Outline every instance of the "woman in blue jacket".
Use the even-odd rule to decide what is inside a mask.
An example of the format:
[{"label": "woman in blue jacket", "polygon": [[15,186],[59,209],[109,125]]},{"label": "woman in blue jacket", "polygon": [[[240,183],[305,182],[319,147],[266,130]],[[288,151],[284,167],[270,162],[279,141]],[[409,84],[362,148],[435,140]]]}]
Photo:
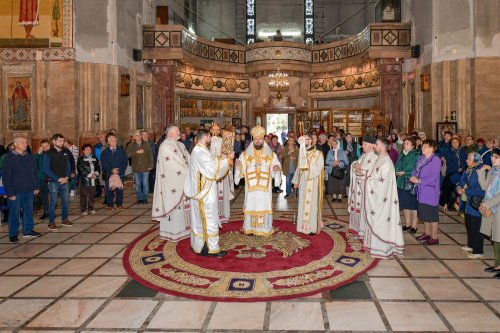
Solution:
[{"label": "woman in blue jacket", "polygon": [[442,190],[440,203],[443,207],[444,210],[448,210],[449,208],[453,207],[454,199],[453,195],[457,185],[460,180],[464,170],[465,170],[466,166],[467,153],[465,149],[460,147],[460,143],[458,137],[453,137],[451,140],[451,147],[446,150],[444,157],[442,157],[442,161],[446,168],[446,173],[441,188]]},{"label": "woman in blue jacket", "polygon": [[468,245],[461,248],[465,251],[472,252],[467,256],[471,259],[479,259],[483,258],[483,248],[484,238],[480,231],[482,218],[480,213],[476,208],[472,207],[471,202],[472,197],[477,196],[484,197],[485,193],[479,184],[477,171],[482,167],[481,157],[477,152],[469,153],[466,161],[468,168],[463,174],[457,188],[457,193],[462,196],[462,200],[466,201],[465,212],[465,220],[467,232],[467,237]]},{"label": "woman in blue jacket", "polygon": [[343,179],[337,179],[331,175],[332,169],[334,167],[338,167],[345,170],[348,167],[349,163],[347,156],[344,150],[340,148],[339,141],[333,139],[332,146],[327,155],[325,163],[326,171],[328,175],[327,190],[327,194],[333,195],[333,199],[332,202],[336,202],[340,203],[343,195],[346,194],[346,177],[345,173]]}]

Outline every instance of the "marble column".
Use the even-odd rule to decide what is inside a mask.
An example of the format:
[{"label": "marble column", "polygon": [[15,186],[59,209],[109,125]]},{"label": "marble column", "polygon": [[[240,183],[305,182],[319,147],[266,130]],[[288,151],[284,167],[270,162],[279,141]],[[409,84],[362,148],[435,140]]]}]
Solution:
[{"label": "marble column", "polygon": [[471,59],[457,59],[457,66],[457,113],[458,131],[459,136],[464,137],[471,133],[472,125],[472,101],[471,97],[472,93],[471,84],[472,79],[471,70]]},{"label": "marble column", "polygon": [[31,139],[31,147],[32,151],[37,151],[40,145],[40,140],[48,138],[47,125],[46,127],[47,119],[47,63],[43,61],[36,61],[34,71],[35,88],[33,97],[31,98],[35,99],[36,111],[33,113],[34,117],[32,125],[33,131],[33,136]]},{"label": "marble column", "polygon": [[94,132],[94,113],[100,111],[96,111],[94,105],[96,81],[94,77],[95,72],[93,63],[79,63],[79,108],[80,125],[79,132],[80,130],[79,144],[80,148],[84,144],[88,143],[92,144],[96,144],[96,136]]},{"label": "marble column", "polygon": [[155,136],[160,136],[163,134],[163,130],[166,125],[174,122],[175,104],[175,76],[178,69],[174,61],[167,61],[166,62],[156,63],[152,69],[153,77],[153,101],[152,110],[153,128]]},{"label": "marble column", "polygon": [[401,118],[401,103],[402,99],[401,84],[401,64],[394,59],[380,59],[378,67],[381,78],[381,109],[383,114],[388,114],[395,129],[401,130],[402,126]]}]

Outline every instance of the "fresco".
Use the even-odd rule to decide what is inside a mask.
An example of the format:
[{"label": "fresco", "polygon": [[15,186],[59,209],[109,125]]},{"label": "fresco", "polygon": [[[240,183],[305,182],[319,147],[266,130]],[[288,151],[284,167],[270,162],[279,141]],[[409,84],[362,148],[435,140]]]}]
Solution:
[{"label": "fresco", "polygon": [[63,46],[64,6],[63,0],[0,0],[0,47],[59,47]]},{"label": "fresco", "polygon": [[31,130],[32,120],[32,116],[31,112],[32,108],[31,97],[32,97],[31,90],[31,76],[22,76],[20,77],[8,77],[7,81],[8,83],[8,124],[9,130],[19,131],[20,130]]}]

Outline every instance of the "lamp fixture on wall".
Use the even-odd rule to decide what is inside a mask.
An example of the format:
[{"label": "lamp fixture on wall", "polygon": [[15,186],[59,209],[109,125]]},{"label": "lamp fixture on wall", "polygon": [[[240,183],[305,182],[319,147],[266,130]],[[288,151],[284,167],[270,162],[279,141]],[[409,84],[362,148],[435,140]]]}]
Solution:
[{"label": "lamp fixture on wall", "polygon": [[278,100],[282,98],[284,93],[288,91],[289,87],[288,74],[280,71],[279,67],[278,66],[277,70],[270,74],[269,75],[269,90],[276,93],[276,97]]}]

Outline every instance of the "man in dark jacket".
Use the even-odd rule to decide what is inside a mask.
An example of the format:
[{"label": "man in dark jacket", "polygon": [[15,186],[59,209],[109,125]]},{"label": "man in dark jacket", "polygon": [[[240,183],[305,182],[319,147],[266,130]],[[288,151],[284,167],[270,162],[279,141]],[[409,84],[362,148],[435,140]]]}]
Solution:
[{"label": "man in dark jacket", "polygon": [[124,209],[122,205],[123,203],[123,189],[117,189],[111,190],[109,187],[109,177],[114,174],[118,174],[123,181],[128,163],[128,158],[125,149],[117,145],[117,137],[111,133],[108,136],[108,141],[109,147],[101,152],[101,166],[103,174],[103,179],[105,179],[106,203],[108,207],[107,210],[112,210],[114,205],[113,202],[113,191],[116,191],[116,204],[118,209]]},{"label": "man in dark jacket", "polygon": [[50,148],[50,144],[48,140],[45,139],[40,141],[40,147],[38,151],[34,156],[35,160],[37,164],[38,171],[38,175],[40,190],[40,194],[43,210],[43,214],[40,218],[40,220],[44,220],[48,218],[49,202],[49,194],[48,187],[45,175],[43,171],[43,157]]},{"label": "man in dark jacket", "polygon": [[62,222],[62,226],[70,227],[74,224],[68,220],[69,209],[69,180],[75,163],[71,153],[68,149],[64,148],[64,135],[57,133],[51,137],[52,144],[51,148],[44,154],[43,161],[43,171],[45,174],[48,185],[50,201],[49,204],[49,230],[57,230],[57,227],[55,223],[55,212],[58,194],[60,194],[62,206],[61,210]]},{"label": "man in dark jacket", "polygon": [[22,136],[14,138],[14,148],[5,159],[3,166],[3,184],[8,197],[9,215],[9,239],[10,243],[18,243],[19,219],[21,209],[22,211],[23,233],[23,238],[32,238],[39,237],[41,234],[33,230],[34,226],[33,215],[33,207],[34,195],[39,193],[39,184],[36,163],[35,159],[26,151],[27,147],[27,138]]}]

